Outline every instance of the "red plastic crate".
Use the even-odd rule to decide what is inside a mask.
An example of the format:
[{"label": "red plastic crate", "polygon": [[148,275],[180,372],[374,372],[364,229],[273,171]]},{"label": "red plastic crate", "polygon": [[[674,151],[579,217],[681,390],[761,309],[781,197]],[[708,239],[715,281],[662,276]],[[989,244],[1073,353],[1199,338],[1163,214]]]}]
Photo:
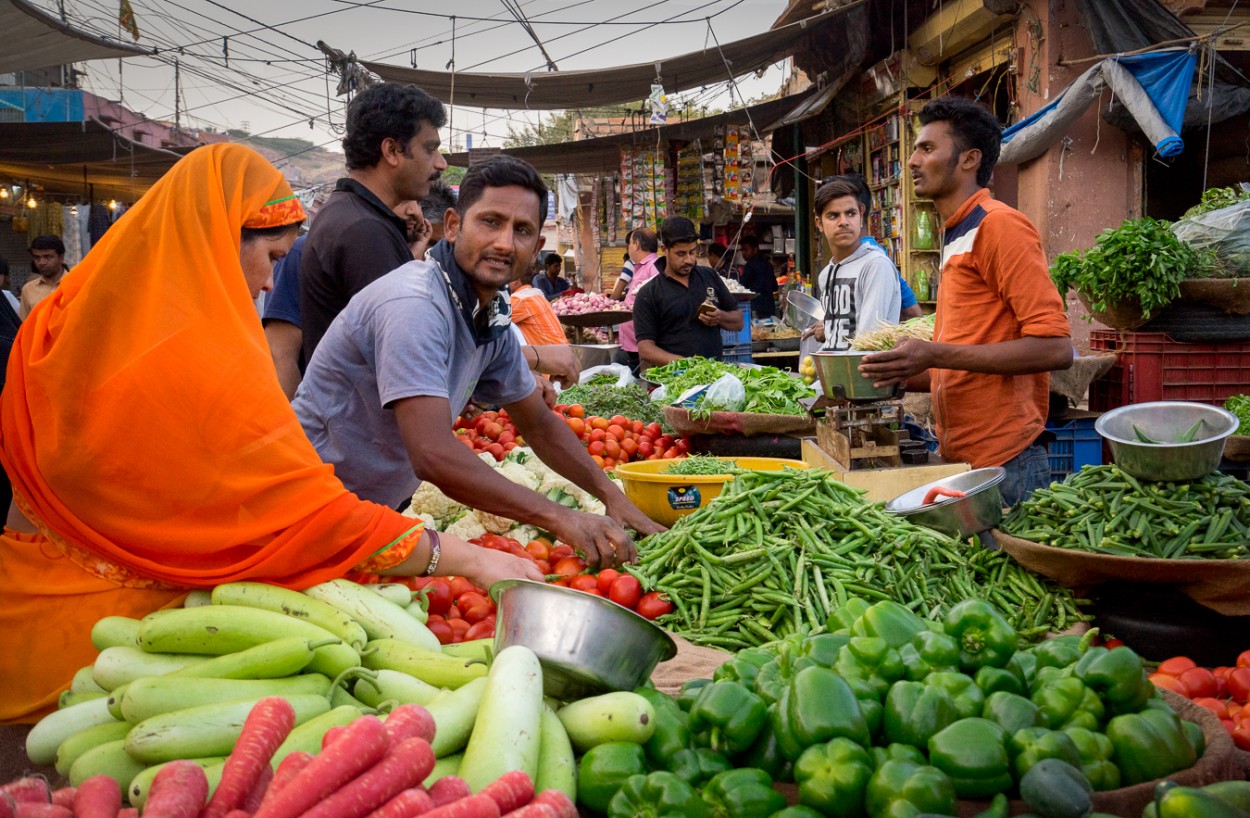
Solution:
[{"label": "red plastic crate", "polygon": [[1105,376],[1093,382],[1090,389],[1089,409],[1093,411],[1107,411],[1124,405],[1162,400],[1186,400],[1219,405],[1236,393],[1250,393],[1250,342],[1187,343],[1175,341],[1163,333],[1093,330],[1090,334],[1091,350],[1101,352],[1112,351],[1120,353],[1117,362]]}]

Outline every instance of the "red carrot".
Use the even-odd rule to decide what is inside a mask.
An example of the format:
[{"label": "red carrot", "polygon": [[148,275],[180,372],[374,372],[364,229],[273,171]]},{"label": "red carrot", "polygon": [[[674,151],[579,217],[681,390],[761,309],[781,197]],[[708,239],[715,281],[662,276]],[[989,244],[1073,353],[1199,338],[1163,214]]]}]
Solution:
[{"label": "red carrot", "polygon": [[324,751],[340,737],[347,729],[347,725],[334,725],[327,730],[323,735],[321,745],[321,749]]},{"label": "red carrot", "polygon": [[263,769],[270,769],[270,762],[277,748],[295,726],[295,711],[285,698],[272,696],[261,699],[249,712],[234,748],[225,762],[221,779],[208,804],[201,813],[201,818],[221,818],[228,812],[241,806],[255,787]]},{"label": "red carrot", "polygon": [[532,801],[535,796],[535,791],[533,781],[527,773],[521,770],[514,770],[504,774],[480,791],[495,800],[501,812],[505,814],[516,810]]},{"label": "red carrot", "polygon": [[0,792],[0,818],[15,818],[16,812],[16,803],[9,794]]},{"label": "red carrot", "polygon": [[315,807],[305,812],[302,818],[360,818],[384,804],[391,798],[406,789],[420,784],[433,769],[436,758],[427,741],[421,738],[411,738],[391,747],[382,760],[336,791]]},{"label": "red carrot", "polygon": [[46,804],[51,803],[50,788],[46,779],[40,776],[27,776],[15,780],[0,787],[0,793],[8,794],[15,802],[42,803]]},{"label": "red carrot", "polygon": [[939,497],[944,497],[956,499],[965,497],[966,493],[961,491],[940,486],[934,486],[927,491],[922,500],[922,506],[929,505],[935,503]]},{"label": "red carrot", "polygon": [[505,814],[504,818],[560,818],[554,807],[540,802],[535,801],[518,809]]},{"label": "red carrot", "polygon": [[423,814],[422,818],[500,818],[500,813],[496,802],[488,796],[479,794],[469,796],[441,806],[429,812]]},{"label": "red carrot", "polygon": [[370,769],[387,753],[388,741],[382,722],[374,716],[368,715],[354,720],[331,746],[313,759],[272,799],[266,799],[254,818],[296,818],[364,771]]},{"label": "red carrot", "polygon": [[78,787],[73,806],[77,818],[116,818],[121,807],[121,793],[119,783],[109,775],[96,775],[83,780]]},{"label": "red carrot", "polygon": [[393,744],[411,738],[418,737],[430,742],[434,739],[435,731],[435,722],[430,713],[422,706],[410,703],[401,705],[393,710],[387,717],[384,723],[389,737]]},{"label": "red carrot", "polygon": [[256,812],[263,800],[274,777],[274,771],[271,764],[267,763],[261,768],[261,773],[257,781],[239,809],[243,810],[250,815]]},{"label": "red carrot", "polygon": [[279,764],[261,802],[261,806],[252,812],[259,812],[266,802],[273,798],[301,772],[313,758],[311,754],[301,751],[292,751]]},{"label": "red carrot", "polygon": [[435,805],[433,800],[425,789],[419,786],[404,790],[368,815],[367,818],[411,818],[422,815],[434,809]]},{"label": "red carrot", "polygon": [[134,807],[127,807],[119,811],[118,818],[139,818],[139,810]]},{"label": "red carrot", "polygon": [[579,814],[575,803],[564,791],[550,789],[536,795],[534,802],[549,805],[555,810],[556,818],[578,818]]},{"label": "red carrot", "polygon": [[465,798],[472,794],[471,789],[465,781],[457,776],[447,776],[440,779],[429,788],[429,793],[437,808]]},{"label": "red carrot", "polygon": [[16,802],[16,818],[73,818],[73,812],[68,808],[49,803],[33,802]]},{"label": "red carrot", "polygon": [[195,818],[204,806],[208,791],[208,783],[204,769],[194,762],[183,760],[175,760],[162,767],[153,780],[143,814],[145,818]]},{"label": "red carrot", "polygon": [[227,813],[223,818],[251,818],[251,813],[243,809],[235,809]]},{"label": "red carrot", "polygon": [[67,786],[52,791],[50,794],[50,801],[53,805],[62,806],[72,810],[74,809],[74,803],[77,787]]}]

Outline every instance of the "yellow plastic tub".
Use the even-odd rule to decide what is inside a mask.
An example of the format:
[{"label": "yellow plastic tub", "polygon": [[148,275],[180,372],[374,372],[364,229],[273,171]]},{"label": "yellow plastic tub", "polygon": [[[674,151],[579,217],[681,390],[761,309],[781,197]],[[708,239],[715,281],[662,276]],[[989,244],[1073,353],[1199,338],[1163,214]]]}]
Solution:
[{"label": "yellow plastic tub", "polygon": [[[650,518],[661,525],[670,526],[682,517],[708,504],[722,492],[725,483],[733,479],[732,475],[672,475],[664,473],[676,460],[646,460],[617,466],[614,473],[621,481],[625,496]],[[727,457],[722,459],[733,462],[741,469],[775,471],[785,468],[808,469],[811,465],[801,460],[766,457]]]}]

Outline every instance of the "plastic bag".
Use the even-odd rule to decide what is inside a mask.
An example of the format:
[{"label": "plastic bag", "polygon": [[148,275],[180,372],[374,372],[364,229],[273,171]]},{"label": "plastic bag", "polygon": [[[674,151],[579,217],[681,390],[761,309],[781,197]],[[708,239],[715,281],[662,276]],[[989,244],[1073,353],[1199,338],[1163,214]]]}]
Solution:
[{"label": "plastic bag", "polygon": [[667,391],[667,385],[661,385],[650,393],[649,397],[652,402],[662,404],[666,402],[668,392]]},{"label": "plastic bag", "polygon": [[1176,222],[1172,228],[1175,235],[1196,250],[1212,249],[1219,259],[1235,271],[1250,272],[1250,199],[1233,205]]},{"label": "plastic bag", "polygon": [[727,374],[722,376],[709,386],[702,400],[704,408],[714,411],[721,411],[734,412],[739,411],[746,401],[745,386],[739,378],[731,374]]},{"label": "plastic bag", "polygon": [[618,379],[614,386],[618,388],[626,387],[636,383],[636,379],[628,366],[613,363],[593,367],[583,370],[580,374],[578,384],[584,384],[598,375],[605,374],[615,375]]}]

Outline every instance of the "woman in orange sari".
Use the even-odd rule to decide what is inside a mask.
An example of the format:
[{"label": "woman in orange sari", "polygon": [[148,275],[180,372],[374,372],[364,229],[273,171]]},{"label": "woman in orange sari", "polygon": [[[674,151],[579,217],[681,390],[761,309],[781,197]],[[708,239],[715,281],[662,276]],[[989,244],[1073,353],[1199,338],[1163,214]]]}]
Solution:
[{"label": "woman in orange sari", "polygon": [[419,521],[350,494],[315,454],[277,380],[253,299],[271,284],[271,264],[287,251],[305,214],[280,173],[254,151],[238,145],[222,144],[197,149],[177,164],[130,209],[23,324],[13,347],[0,406],[0,460],[13,481],[14,501],[0,544],[0,722],[32,722],[51,709],[77,669],[94,661],[91,626],[104,615],[140,616],[178,602],[188,590],[238,580],[265,581],[299,589],[358,570],[398,576],[427,573],[467,575],[483,586],[505,577],[541,578],[528,561],[424,530]]}]

